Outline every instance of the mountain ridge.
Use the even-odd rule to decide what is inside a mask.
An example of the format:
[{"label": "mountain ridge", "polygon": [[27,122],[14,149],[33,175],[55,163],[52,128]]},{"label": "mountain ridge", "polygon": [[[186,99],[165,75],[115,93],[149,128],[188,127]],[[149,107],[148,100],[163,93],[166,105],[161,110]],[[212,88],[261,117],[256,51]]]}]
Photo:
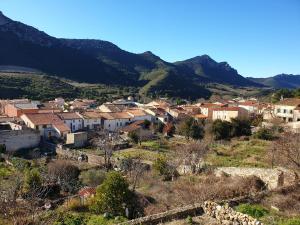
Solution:
[{"label": "mountain ridge", "polygon": [[164,61],[158,56],[149,51],[143,53],[137,54],[129,52],[108,41],[92,39],[76,39],[56,38],[31,26],[12,20],[0,13],[0,47],[2,50],[0,53],[0,65],[5,66],[9,65],[14,66],[33,68],[48,74],[81,82],[100,83],[111,85],[135,86],[141,88],[141,93],[146,94],[157,94],[161,95],[166,94],[176,97],[189,97],[196,98],[209,96],[209,91],[204,88],[205,84],[210,83],[219,83],[231,85],[261,87],[262,85],[247,79],[242,76],[226,62],[217,62],[207,55],[197,56],[193,58],[178,62],[172,63]]},{"label": "mountain ridge", "polygon": [[275,88],[286,88],[291,89],[300,88],[300,75],[288,74],[283,73],[274,76],[263,78],[258,78],[248,77],[247,79],[251,80],[255,82],[263,84],[263,85]]}]

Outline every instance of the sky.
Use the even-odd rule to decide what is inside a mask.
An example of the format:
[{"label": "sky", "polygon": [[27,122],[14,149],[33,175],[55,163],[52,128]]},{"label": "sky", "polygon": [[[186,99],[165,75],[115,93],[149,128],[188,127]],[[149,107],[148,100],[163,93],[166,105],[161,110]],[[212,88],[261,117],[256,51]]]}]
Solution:
[{"label": "sky", "polygon": [[300,0],[83,0],[50,0],[46,1],[30,0],[0,0],[0,10],[10,18],[35,27],[55,37],[100,39],[112,42],[125,50],[136,53],[150,51],[169,62],[179,61],[200,55],[207,54],[217,61],[226,61],[243,76],[264,77],[271,76],[282,73],[300,74]]}]

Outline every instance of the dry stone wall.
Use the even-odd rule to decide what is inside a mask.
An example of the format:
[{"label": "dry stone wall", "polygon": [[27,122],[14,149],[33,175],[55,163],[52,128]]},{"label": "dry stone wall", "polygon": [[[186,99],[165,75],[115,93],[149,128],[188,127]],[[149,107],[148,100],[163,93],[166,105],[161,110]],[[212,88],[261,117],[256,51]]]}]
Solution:
[{"label": "dry stone wall", "polygon": [[237,212],[230,207],[226,204],[223,206],[217,204],[217,203],[209,201],[205,201],[203,205],[204,213],[211,217],[216,219],[220,224],[229,225],[263,225],[261,222],[254,218],[245,214],[238,212]]},{"label": "dry stone wall", "polygon": [[256,176],[260,178],[267,186],[268,189],[271,190],[279,187],[286,186],[293,184],[296,180],[296,178],[295,174],[291,171],[284,168],[269,169],[263,168],[252,168],[232,167],[220,167],[216,169],[215,170],[215,175],[217,176],[221,176],[224,174],[232,176],[242,176],[240,177]]}]

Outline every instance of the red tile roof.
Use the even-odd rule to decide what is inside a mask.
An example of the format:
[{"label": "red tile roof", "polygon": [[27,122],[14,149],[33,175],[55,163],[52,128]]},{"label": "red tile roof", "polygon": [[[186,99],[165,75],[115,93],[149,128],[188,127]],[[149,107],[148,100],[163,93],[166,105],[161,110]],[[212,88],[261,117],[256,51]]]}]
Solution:
[{"label": "red tile roof", "polygon": [[62,113],[58,113],[57,115],[63,120],[69,120],[78,119],[82,119],[77,113],[73,112],[64,112]]},{"label": "red tile roof", "polygon": [[56,115],[52,113],[35,113],[33,114],[23,114],[35,125],[46,125],[58,123],[63,123],[63,121]]}]

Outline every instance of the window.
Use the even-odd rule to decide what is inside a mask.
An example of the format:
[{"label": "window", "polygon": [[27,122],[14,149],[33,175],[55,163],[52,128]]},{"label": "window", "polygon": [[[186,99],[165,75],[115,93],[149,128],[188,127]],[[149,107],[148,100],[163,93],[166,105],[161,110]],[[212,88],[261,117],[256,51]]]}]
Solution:
[{"label": "window", "polygon": [[110,127],[110,124],[107,126]]},{"label": "window", "polygon": [[280,113],[281,110],[279,109],[277,109],[277,113]]},{"label": "window", "polygon": [[38,126],[36,124],[35,129],[38,130]]},{"label": "window", "polygon": [[286,109],[285,110],[284,108],[283,113],[286,113]]},{"label": "window", "polygon": [[117,121],[117,125],[118,127],[118,123]]},{"label": "window", "polygon": [[43,128],[46,128],[47,126],[48,125],[43,125]]},{"label": "window", "polygon": [[122,122],[120,122],[120,126],[122,126]]},{"label": "window", "polygon": [[293,110],[290,110],[290,114],[293,114]]}]

